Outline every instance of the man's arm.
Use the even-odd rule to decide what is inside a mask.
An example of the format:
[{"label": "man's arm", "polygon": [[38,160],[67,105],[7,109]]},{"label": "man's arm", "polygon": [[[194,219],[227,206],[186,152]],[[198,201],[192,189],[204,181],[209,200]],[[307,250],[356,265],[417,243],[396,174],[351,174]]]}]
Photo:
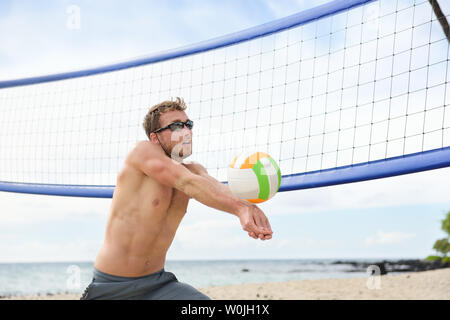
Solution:
[{"label": "man's arm", "polygon": [[261,217],[257,215],[263,212],[255,206],[246,204],[230,192],[225,192],[220,182],[217,183],[201,175],[192,172],[181,164],[167,157],[159,146],[154,145],[149,141],[140,141],[136,146],[127,160],[131,165],[137,168],[147,175],[153,178],[162,184],[179,190],[200,202],[210,207],[233,214],[238,216],[245,231],[257,234],[271,234],[261,222]]},{"label": "man's arm", "polygon": [[245,205],[255,208],[260,211],[254,218],[258,220],[256,224],[263,226],[265,233],[255,234],[255,232],[249,231],[248,233],[252,238],[264,240],[271,239],[273,232],[270,225],[269,221],[262,211],[254,205],[250,205],[235,196],[231,191],[229,187],[208,174],[207,170],[200,164],[196,162],[189,162],[191,163],[184,164],[190,171],[196,174],[204,177],[214,184],[222,193],[226,194],[231,197],[235,197],[239,201],[240,201]]}]

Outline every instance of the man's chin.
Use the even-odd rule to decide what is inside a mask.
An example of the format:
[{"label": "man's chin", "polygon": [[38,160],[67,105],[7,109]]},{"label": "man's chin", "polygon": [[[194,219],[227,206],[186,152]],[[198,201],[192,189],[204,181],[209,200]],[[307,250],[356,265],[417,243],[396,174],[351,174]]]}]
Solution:
[{"label": "man's chin", "polygon": [[192,154],[192,146],[193,145],[189,144],[187,145],[181,149],[181,157],[184,159],[188,157]]},{"label": "man's chin", "polygon": [[176,152],[174,155],[173,153],[171,158],[174,160],[178,160],[180,161],[187,158],[192,155],[192,151],[190,150],[182,150],[177,154]]},{"label": "man's chin", "polygon": [[190,153],[186,153],[186,155],[183,154],[185,153],[181,154],[180,158],[185,159],[192,155],[192,152],[188,152]]}]

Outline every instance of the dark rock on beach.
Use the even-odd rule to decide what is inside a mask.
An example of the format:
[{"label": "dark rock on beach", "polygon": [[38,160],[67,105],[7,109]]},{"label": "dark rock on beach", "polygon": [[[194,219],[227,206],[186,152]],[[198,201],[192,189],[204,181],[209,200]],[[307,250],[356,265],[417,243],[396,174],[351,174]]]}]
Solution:
[{"label": "dark rock on beach", "polygon": [[[446,268],[450,267],[450,263],[444,263],[440,260],[430,261],[415,259],[410,260],[406,259],[404,260],[388,260],[368,262],[346,261],[340,261],[340,260],[330,263],[333,264],[351,265],[354,269],[349,270],[346,272],[367,272],[369,266],[375,265],[379,267],[381,276],[390,272],[412,272],[432,270]],[[372,274],[374,274],[375,269],[372,269]]]}]

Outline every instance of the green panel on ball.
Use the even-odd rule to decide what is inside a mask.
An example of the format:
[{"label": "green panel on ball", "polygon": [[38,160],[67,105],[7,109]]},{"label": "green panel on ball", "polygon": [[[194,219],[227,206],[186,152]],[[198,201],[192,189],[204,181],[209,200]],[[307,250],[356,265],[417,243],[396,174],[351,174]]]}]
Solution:
[{"label": "green panel on ball", "polygon": [[277,190],[278,192],[281,182],[281,172],[279,167],[275,161],[270,157],[268,157],[268,158],[272,164],[276,169],[278,177],[278,183]]},{"label": "green panel on ball", "polygon": [[259,195],[259,199],[268,199],[270,192],[270,186],[268,176],[266,171],[263,165],[259,159],[253,166],[252,169],[255,173],[257,177],[259,185],[260,190]]}]

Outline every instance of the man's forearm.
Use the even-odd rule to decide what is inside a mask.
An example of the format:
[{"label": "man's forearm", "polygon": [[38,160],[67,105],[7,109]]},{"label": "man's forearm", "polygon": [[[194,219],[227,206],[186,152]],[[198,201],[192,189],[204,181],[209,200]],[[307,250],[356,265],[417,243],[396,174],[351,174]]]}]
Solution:
[{"label": "man's forearm", "polygon": [[245,203],[237,197],[233,195],[229,188],[218,181],[212,178],[200,175],[196,175],[181,185],[181,190],[198,201],[210,207],[236,215],[245,207]]},{"label": "man's forearm", "polygon": [[[203,175],[201,175],[216,185],[221,191],[222,192],[230,196],[231,197],[235,197],[235,196],[227,185],[223,184],[219,181],[212,177],[207,174]],[[237,198],[241,201],[243,201],[239,199],[240,198]]]}]

